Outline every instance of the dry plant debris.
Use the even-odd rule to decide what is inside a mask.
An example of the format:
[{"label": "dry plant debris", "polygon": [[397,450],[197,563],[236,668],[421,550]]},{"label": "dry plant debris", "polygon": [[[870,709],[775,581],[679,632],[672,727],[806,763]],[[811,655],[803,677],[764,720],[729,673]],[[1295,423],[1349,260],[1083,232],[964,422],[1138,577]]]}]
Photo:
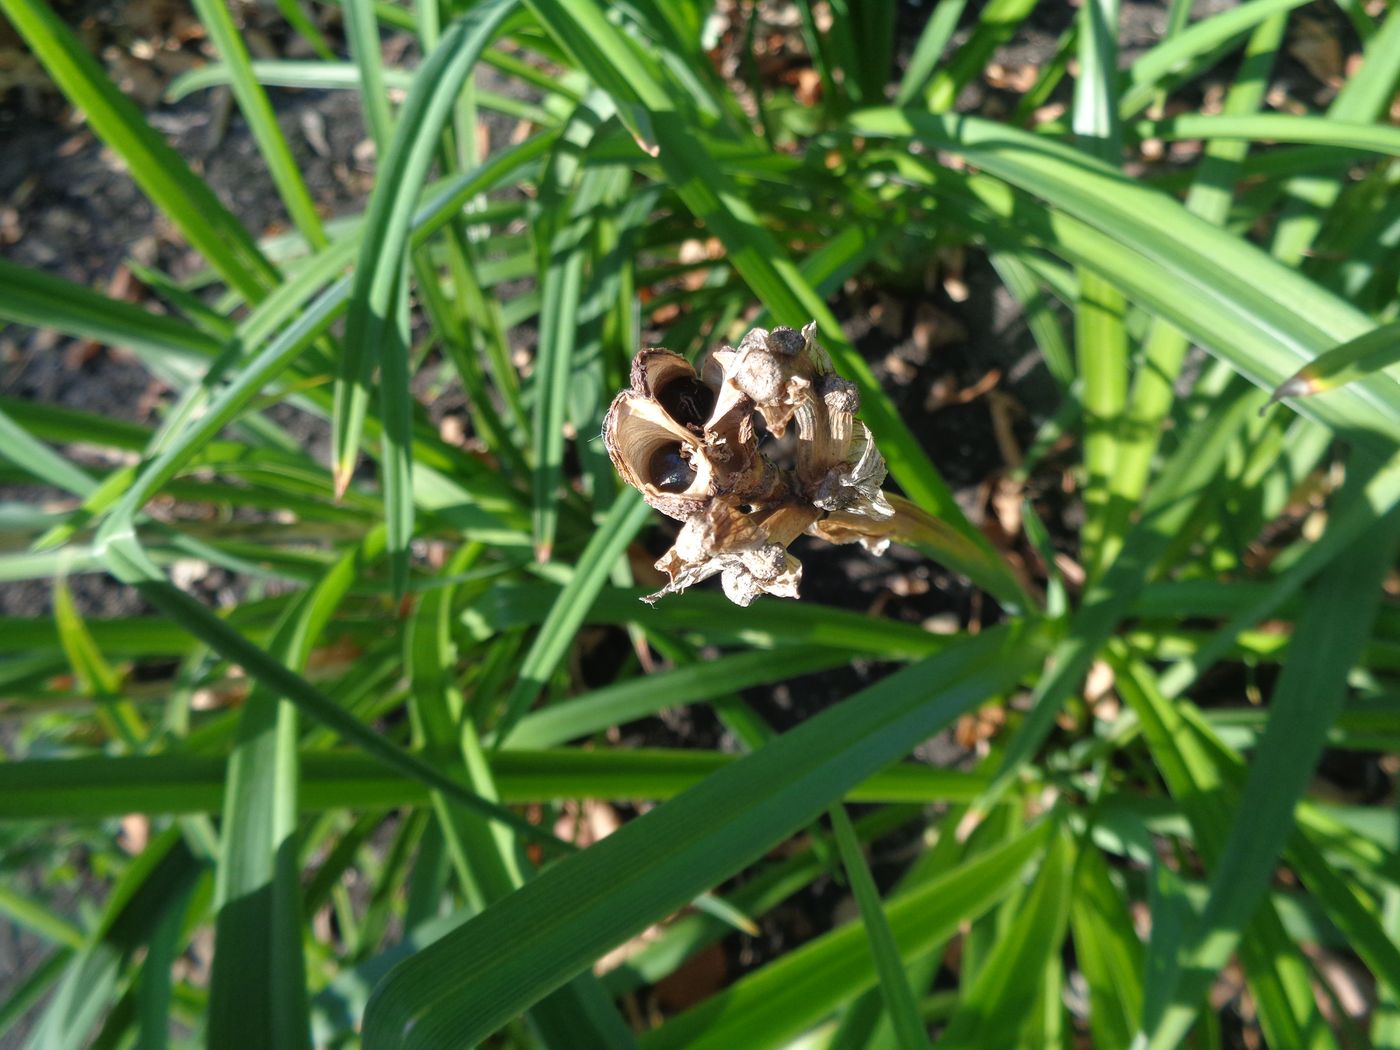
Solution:
[{"label": "dry plant debris", "polygon": [[[760,594],[797,598],[802,566],[787,548],[803,532],[836,543],[859,542],[876,553],[915,528],[918,509],[881,491],[887,468],[866,425],[857,418],[860,402],[856,387],[835,373],[829,357],[816,341],[814,322],[799,331],[785,327],[750,330],[737,345],[711,351],[698,371],[680,355],[664,349],[644,349],[633,361],[630,385],[615,398],[604,421],[603,441],[619,474],[654,508],[684,524],[673,547],[655,564],[670,580],[649,602],[720,574],[725,595],[743,607]],[[780,465],[762,449],[755,415],[777,443],[793,432],[791,465]]]}]

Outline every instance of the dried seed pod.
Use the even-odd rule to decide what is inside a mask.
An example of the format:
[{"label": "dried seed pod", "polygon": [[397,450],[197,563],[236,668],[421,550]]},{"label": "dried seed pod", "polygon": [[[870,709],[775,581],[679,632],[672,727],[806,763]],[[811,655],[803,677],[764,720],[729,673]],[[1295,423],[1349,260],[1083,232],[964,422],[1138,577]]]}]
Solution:
[{"label": "dried seed pod", "polygon": [[[643,350],[633,362],[630,387],[614,400],[604,424],[604,442],[620,475],[657,509],[685,523],[672,549],[655,564],[669,576],[669,584],[650,601],[718,574],[730,599],[745,606],[761,593],[796,597],[802,566],[785,548],[803,532],[836,542],[861,542],[872,549],[884,549],[896,513],[881,491],[886,466],[866,428],[855,416],[860,404],[855,386],[836,375],[810,324],[799,332],[790,328],[752,329],[736,347],[721,347],[709,354],[698,374],[681,356],[660,349]],[[796,422],[795,465],[780,470],[761,454],[753,417],[757,411],[776,437]]]},{"label": "dried seed pod", "polygon": [[816,371],[813,360],[805,351],[810,341],[806,331],[799,333],[787,327],[772,330],[754,329],[745,335],[737,348],[724,348],[713,355],[724,376],[724,382],[747,397],[762,415],[769,432],[782,437],[789,422],[812,398],[812,377]]},{"label": "dried seed pod", "polygon": [[767,533],[750,518],[723,502],[715,501],[702,513],[690,519],[682,529],[674,546],[655,565],[671,578],[666,587],[643,600],[652,603],[669,593],[676,593],[719,573],[724,592],[736,605],[747,606],[761,593],[797,598],[802,566],[781,544],[770,540]]},{"label": "dried seed pod", "polygon": [[701,439],[680,425],[655,401],[629,390],[621,393],[614,400],[605,418],[603,440],[616,470],[627,483],[640,491],[647,503],[668,516],[684,521],[703,510],[712,494],[712,472],[707,458],[699,452]]},{"label": "dried seed pod", "polygon": [[721,496],[741,500],[772,500],[782,488],[782,481],[759,455],[751,419],[752,405],[732,396],[722,404],[714,387],[704,381],[684,358],[667,350],[647,349],[636,355],[631,370],[631,389],[617,396],[605,419],[603,439],[613,463],[624,480],[640,490],[649,504],[671,517],[684,521],[698,511],[706,498]]},{"label": "dried seed pod", "polygon": [[689,363],[680,355],[668,350],[654,348],[641,351],[633,361],[630,384],[635,392],[655,401],[674,422],[698,435],[704,431],[716,402],[716,391],[704,383]]}]

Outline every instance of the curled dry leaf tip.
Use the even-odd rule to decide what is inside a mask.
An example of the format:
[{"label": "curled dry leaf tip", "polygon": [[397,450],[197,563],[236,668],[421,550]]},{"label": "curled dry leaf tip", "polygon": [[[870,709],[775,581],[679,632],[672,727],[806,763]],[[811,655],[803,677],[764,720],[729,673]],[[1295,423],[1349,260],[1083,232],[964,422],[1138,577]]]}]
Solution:
[{"label": "curled dry leaf tip", "polygon": [[[681,356],[665,349],[644,349],[633,361],[629,387],[616,396],[605,418],[603,440],[618,473],[654,508],[684,524],[673,547],[656,564],[670,580],[648,603],[719,574],[727,597],[745,607],[760,593],[796,598],[803,568],[787,548],[803,532],[836,543],[860,542],[878,554],[917,524],[902,520],[919,512],[904,501],[891,502],[882,489],[887,467],[864,423],[857,418],[860,402],[856,387],[835,373],[828,355],[816,341],[814,322],[799,331],[784,327],[750,330],[735,347],[725,346],[710,353],[698,371]],[[756,415],[773,438],[791,448],[790,462],[778,464],[761,450]]]}]

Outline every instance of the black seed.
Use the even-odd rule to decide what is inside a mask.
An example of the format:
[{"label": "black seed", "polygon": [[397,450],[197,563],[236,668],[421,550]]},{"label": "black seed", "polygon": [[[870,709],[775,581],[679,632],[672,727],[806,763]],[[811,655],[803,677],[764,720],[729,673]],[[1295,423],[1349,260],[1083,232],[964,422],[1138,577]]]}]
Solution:
[{"label": "black seed", "polygon": [[687,490],[695,479],[695,472],[682,456],[680,442],[660,446],[652,453],[648,466],[649,481],[655,488],[668,493],[678,493]]},{"label": "black seed", "polygon": [[671,418],[681,425],[698,429],[703,428],[715,404],[715,393],[694,377],[683,377],[671,380],[656,393],[656,399]]}]

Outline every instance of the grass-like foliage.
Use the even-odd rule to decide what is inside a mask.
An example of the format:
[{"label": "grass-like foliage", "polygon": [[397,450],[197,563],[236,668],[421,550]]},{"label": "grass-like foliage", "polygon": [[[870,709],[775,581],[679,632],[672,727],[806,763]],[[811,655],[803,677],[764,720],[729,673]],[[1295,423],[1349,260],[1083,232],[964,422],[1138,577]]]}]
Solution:
[{"label": "grass-like foliage", "polygon": [[[1274,112],[1269,91],[1299,0],[1251,0],[1194,23],[1177,1],[1162,39],[1128,63],[1119,60],[1117,0],[1084,0],[1072,28],[1000,118],[956,109],[1035,4],[938,0],[917,40],[899,42],[894,0],[791,4],[811,80],[768,76],[739,39],[737,71],[713,60],[709,5],[699,0],[343,1],[344,37],[328,43],[306,3],[277,4],[314,59],[254,61],[224,0],[193,3],[218,60],[174,85],[178,95],[227,84],[286,212],[276,253],[256,238],[120,91],[46,0],[0,0],[4,14],[89,126],[207,266],[191,281],[145,271],[156,310],[0,261],[0,320],[129,349],[174,393],[156,429],[0,398],[0,469],[7,484],[52,489],[40,504],[6,509],[0,581],[51,580],[53,616],[0,623],[5,760],[0,766],[0,913],[49,945],[0,1012],[0,1036],[23,1020],[36,1047],[647,1047],[1095,1047],[1400,1045],[1400,858],[1393,791],[1339,800],[1312,781],[1321,756],[1400,751],[1400,617],[1384,602],[1400,533],[1400,390],[1393,375],[1400,278],[1400,133],[1391,123],[1400,71],[1400,7],[1340,2],[1356,57],[1329,94]],[[640,540],[660,519],[618,480],[596,435],[646,330],[693,359],[756,325],[809,323],[860,400],[895,487],[939,523],[926,552],[985,592],[984,617],[952,634],[806,600],[733,608],[704,588],[646,606]],[[930,451],[842,329],[841,288],[854,279],[913,288],[933,257],[988,259],[1032,332],[1058,403],[1006,483],[1057,498],[1020,507],[1021,534],[990,539],[963,514]],[[360,91],[377,174],[364,213],[325,221],[278,123],[268,87]],[[690,961],[831,877],[855,899],[848,917],[699,993]],[[742,692],[860,660],[892,670],[787,732],[774,732]],[[684,703],[711,710],[745,752],[620,747],[614,728]],[[914,748],[977,710],[998,726],[962,772],[919,765]],[[140,592],[143,616],[92,617],[66,581],[103,573]],[[216,610],[176,582],[192,561],[233,572],[239,602]],[[581,799],[646,803],[597,842],[573,833]],[[431,383],[461,389],[471,443],[446,438],[428,413]],[[634,653],[585,686],[577,656],[601,630]],[[479,156],[477,113],[495,108],[521,121],[511,144]],[[321,421],[331,448],[313,456],[287,434],[285,406]],[[56,904],[63,869],[91,891],[74,914]],[[901,869],[870,868],[870,848],[897,832]],[[387,34],[414,34],[411,62],[385,63]],[[692,991],[682,1008],[649,991],[665,979]],[[519,89],[492,93],[477,84],[484,63]],[[526,369],[511,333],[538,332]]]}]

